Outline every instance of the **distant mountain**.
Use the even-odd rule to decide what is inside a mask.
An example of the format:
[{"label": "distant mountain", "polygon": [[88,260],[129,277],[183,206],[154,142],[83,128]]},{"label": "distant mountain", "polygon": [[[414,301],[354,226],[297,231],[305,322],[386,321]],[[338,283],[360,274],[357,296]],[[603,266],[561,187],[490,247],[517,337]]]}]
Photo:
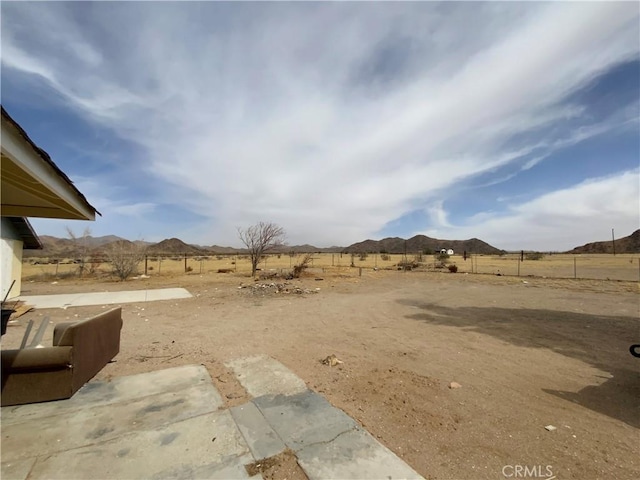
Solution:
[{"label": "distant mountain", "polygon": [[238,253],[241,251],[239,249],[231,247],[226,247],[215,245],[213,245],[209,247],[203,247],[211,253],[224,255],[225,254],[233,254]]},{"label": "distant mountain", "polygon": [[356,243],[344,249],[344,253],[378,252],[395,253],[412,253],[428,251],[438,251],[442,249],[452,249],[457,253],[461,253],[466,250],[468,253],[485,254],[499,254],[504,252],[479,239],[475,238],[467,240],[447,240],[437,239],[421,235],[418,235],[406,240],[399,237],[390,237],[380,240],[366,240],[362,242]]},{"label": "distant mountain", "polygon": [[[336,246],[324,248],[307,244],[290,246],[286,245],[271,251],[278,253],[313,253],[317,252],[328,253],[349,253],[372,252],[405,253],[405,246],[408,253],[424,252],[426,250],[437,251],[443,248],[452,249],[457,253],[461,253],[465,250],[470,253],[489,254],[500,254],[502,251],[476,238],[465,240],[443,240],[432,238],[422,235],[417,235],[407,240],[397,237],[387,238],[380,240],[367,240],[357,243],[345,248]],[[111,235],[100,237],[86,237],[75,243],[69,239],[42,235],[43,250],[24,250],[24,257],[78,258],[81,254],[81,249],[77,245],[82,241],[86,242],[88,249],[88,254],[99,254],[103,252],[105,247],[115,242],[129,241],[117,236]],[[177,238],[170,238],[157,243],[138,241],[132,242],[146,247],[147,253],[157,255],[161,254],[170,255],[188,254],[193,255],[206,255],[217,254],[224,255],[246,253],[246,249],[213,245],[209,247],[188,244]]]},{"label": "distant mountain", "polygon": [[341,247],[318,247],[308,244],[301,245],[296,245],[292,246],[286,245],[274,249],[273,252],[277,252],[288,253],[293,252],[297,254],[300,253],[338,253],[344,249]]},{"label": "distant mountain", "polygon": [[163,240],[155,244],[149,245],[147,248],[147,253],[160,254],[182,254],[186,253],[189,254],[204,255],[210,252],[192,245],[187,244],[178,238],[172,238]]},{"label": "distant mountain", "polygon": [[[621,254],[625,253],[630,254],[640,253],[640,229],[634,232],[630,235],[626,237],[615,239],[615,252]],[[573,254],[582,254],[613,253],[613,247],[612,240],[606,240],[608,241],[603,241],[588,243],[582,246],[573,249],[567,252]]]},{"label": "distant mountain", "polygon": [[114,237],[118,239],[101,245],[93,249],[90,254],[92,254],[100,256],[107,252],[111,249],[115,248],[117,251],[124,248],[128,250],[132,246],[138,244],[138,242],[132,242],[128,240]]},{"label": "distant mountain", "polygon": [[105,235],[107,236],[96,237],[88,236],[83,238],[79,238],[79,241],[84,242],[88,247],[92,248],[101,246],[112,243],[118,241],[124,240],[123,238],[113,235]]},{"label": "distant mountain", "polygon": [[[45,235],[38,235],[43,245],[43,250],[23,250],[23,257],[29,258],[32,257],[45,257],[74,258],[78,256],[83,248],[87,250],[89,254],[98,252],[103,249],[106,245],[126,239],[113,235],[97,237],[88,236],[84,237],[78,237],[75,241],[69,238],[61,238]],[[140,243],[138,241],[133,243]]]}]

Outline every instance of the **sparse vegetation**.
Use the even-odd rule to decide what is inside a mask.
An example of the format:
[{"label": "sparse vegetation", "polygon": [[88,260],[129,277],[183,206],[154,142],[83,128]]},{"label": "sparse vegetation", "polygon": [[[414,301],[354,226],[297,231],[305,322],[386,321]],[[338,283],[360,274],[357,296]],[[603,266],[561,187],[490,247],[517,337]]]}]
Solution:
[{"label": "sparse vegetation", "polygon": [[[68,235],[73,244],[74,248],[78,255],[77,261],[78,265],[77,273],[79,277],[82,277],[85,271],[86,264],[89,256],[89,238],[91,234],[91,229],[88,227],[84,229],[82,235],[77,236],[73,230],[67,226],[66,229]],[[95,273],[95,268],[94,268],[91,273]]]},{"label": "sparse vegetation", "polygon": [[453,264],[449,264],[447,267],[449,271],[449,272],[453,273],[457,273],[458,269],[457,265]]},{"label": "sparse vegetation", "polygon": [[527,260],[541,260],[544,256],[544,254],[540,252],[528,252],[530,253],[526,253],[524,257],[526,261]]},{"label": "sparse vegetation", "polygon": [[112,273],[120,279],[120,281],[124,281],[132,275],[137,273],[138,264],[144,259],[145,251],[144,247],[135,244],[127,241],[119,241],[111,243],[104,252],[110,263]]},{"label": "sparse vegetation", "polygon": [[445,262],[450,258],[450,255],[446,253],[440,252],[442,253],[438,253],[436,257],[439,261],[444,263]]},{"label": "sparse vegetation", "polygon": [[398,270],[412,270],[420,266],[420,264],[414,260],[404,260],[397,263]]},{"label": "sparse vegetation", "polygon": [[284,245],[285,233],[284,229],[273,223],[269,223],[259,222],[258,224],[251,226],[246,229],[238,228],[238,234],[240,239],[249,251],[249,255],[252,267],[252,276],[255,276],[258,264],[263,255],[274,248]]},{"label": "sparse vegetation", "polygon": [[313,254],[306,254],[298,264],[294,265],[293,270],[291,274],[293,278],[300,278],[303,272],[308,268],[311,263],[313,258]]},{"label": "sparse vegetation", "polygon": [[94,275],[97,273],[100,266],[103,262],[104,260],[102,256],[96,255],[94,254],[89,257],[88,265],[88,272],[90,275]]},{"label": "sparse vegetation", "polygon": [[381,260],[385,261],[389,261],[390,260],[390,256],[386,253],[382,253],[380,256]]}]

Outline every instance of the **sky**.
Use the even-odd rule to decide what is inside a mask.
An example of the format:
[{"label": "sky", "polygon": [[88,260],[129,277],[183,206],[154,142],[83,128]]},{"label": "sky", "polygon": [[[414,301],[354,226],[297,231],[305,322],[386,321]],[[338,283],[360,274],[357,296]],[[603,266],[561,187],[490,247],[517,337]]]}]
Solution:
[{"label": "sky", "polygon": [[191,244],[241,246],[237,230],[264,220],[284,227],[289,245],[344,246],[367,239],[423,234],[442,239],[479,238],[503,250],[563,251],[588,242],[629,235],[640,226],[640,3],[528,2],[414,3],[12,2],[1,2],[1,94],[3,106],[102,214],[95,222],[31,219],[38,233],[66,237],[66,226],[79,233],[89,226],[94,236],[113,234],[132,240],[158,241],[175,236]]}]

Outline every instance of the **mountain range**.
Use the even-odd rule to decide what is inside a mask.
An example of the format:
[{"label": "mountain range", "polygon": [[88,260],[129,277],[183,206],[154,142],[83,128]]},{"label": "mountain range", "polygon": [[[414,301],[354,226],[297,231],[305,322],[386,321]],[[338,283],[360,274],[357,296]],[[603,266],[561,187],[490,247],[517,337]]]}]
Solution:
[{"label": "mountain range", "polygon": [[458,253],[466,252],[480,254],[497,254],[506,253],[481,240],[474,238],[467,240],[447,240],[437,239],[421,235],[417,235],[407,240],[399,237],[391,237],[380,240],[366,240],[352,245],[342,250],[346,253],[378,252],[393,253],[435,252],[444,249],[451,249]]},{"label": "mountain range", "polygon": [[640,229],[634,232],[629,236],[618,239],[588,243],[584,245],[573,249],[566,253],[579,254],[585,254],[590,253],[592,254],[605,253],[609,254],[614,253],[614,244],[615,246],[615,253],[623,254],[624,253],[631,254],[640,253]]},{"label": "mountain range", "polygon": [[[446,240],[433,238],[422,235],[417,235],[411,238],[390,237],[379,240],[367,240],[355,243],[347,247],[334,246],[326,248],[319,248],[309,244],[290,246],[286,245],[272,250],[276,252],[286,253],[290,252],[301,253],[319,252],[332,253],[361,253],[365,252],[400,253],[434,252],[443,249],[451,249],[458,253],[464,252],[489,255],[507,253],[477,238],[465,240]],[[105,250],[110,244],[127,240],[114,235],[97,237],[89,236],[79,238],[75,241],[68,238],[61,238],[45,235],[39,235],[44,248],[40,250],[24,250],[23,257],[48,257],[71,258],[80,256],[82,249],[88,254],[98,254]],[[156,243],[140,241],[133,242],[146,248],[149,254],[157,254],[177,255],[182,254],[197,255],[228,254],[245,253],[246,249],[214,245],[208,246],[188,244],[177,238],[169,238]],[[640,253],[640,229],[628,236],[615,240],[615,253]],[[590,242],[567,252],[572,254],[593,253],[613,253],[612,241]]]}]

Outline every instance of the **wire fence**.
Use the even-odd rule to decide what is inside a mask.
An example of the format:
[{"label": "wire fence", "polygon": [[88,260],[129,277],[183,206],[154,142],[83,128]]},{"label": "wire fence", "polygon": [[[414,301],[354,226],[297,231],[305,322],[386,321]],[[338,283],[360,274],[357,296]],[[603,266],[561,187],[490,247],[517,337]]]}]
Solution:
[{"label": "wire fence", "polygon": [[[640,282],[640,254],[588,254],[582,255],[560,254],[509,254],[497,256],[491,255],[428,255],[420,253],[392,254],[377,253],[361,254],[335,253],[313,253],[308,264],[311,271],[324,271],[335,269],[354,275],[360,275],[363,269],[380,269],[410,271],[455,271],[459,273],[530,277],[611,280]],[[138,273],[150,276],[191,273],[203,274],[216,273],[230,273],[251,274],[250,256],[241,254],[222,254],[200,255],[184,254],[148,254],[138,263]],[[57,258],[33,259],[24,259],[23,278],[51,277],[60,277],[76,275],[108,274],[111,268],[106,257],[93,257],[82,259]],[[259,275],[284,274],[300,263],[307,254],[274,253],[263,256],[258,265]]]}]

